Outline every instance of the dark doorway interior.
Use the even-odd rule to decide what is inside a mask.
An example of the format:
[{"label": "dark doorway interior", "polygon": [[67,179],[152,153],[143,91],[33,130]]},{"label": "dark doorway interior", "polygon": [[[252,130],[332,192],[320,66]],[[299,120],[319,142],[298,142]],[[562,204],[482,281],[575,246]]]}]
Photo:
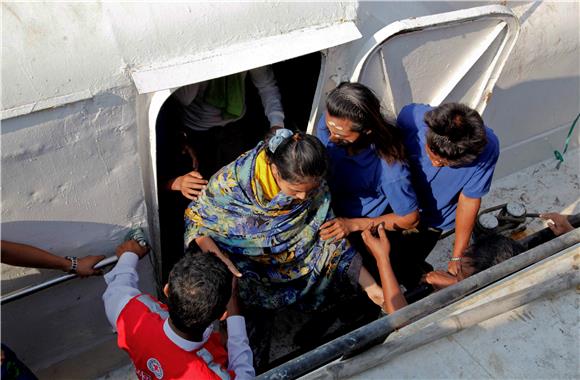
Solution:
[{"label": "dark doorway interior", "polygon": [[[166,281],[170,270],[183,254],[183,213],[190,201],[179,192],[170,190],[171,180],[193,170],[191,158],[187,154],[186,144],[182,132],[182,105],[176,100],[175,96],[171,96],[162,107],[158,116],[156,127],[157,143],[157,164],[159,199],[159,211],[162,266],[162,280]],[[272,65],[280,92],[285,114],[285,124],[287,128],[305,131],[308,123],[321,65],[321,54],[317,52]],[[270,129],[257,89],[251,82],[250,78],[246,77],[245,85],[246,95],[246,114],[237,124],[243,129],[241,139],[235,139],[235,144],[225,150],[231,153],[219,166],[226,164],[245,151],[255,146]],[[213,137],[211,141],[200,141],[201,145],[211,154],[215,149],[216,140],[228,144],[226,138],[218,135]],[[219,167],[204,168],[202,174],[208,179]]]}]

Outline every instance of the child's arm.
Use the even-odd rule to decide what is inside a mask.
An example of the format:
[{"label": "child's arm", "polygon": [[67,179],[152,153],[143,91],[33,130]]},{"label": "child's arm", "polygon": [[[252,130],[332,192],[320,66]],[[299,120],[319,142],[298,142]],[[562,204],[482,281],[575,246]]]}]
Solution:
[{"label": "child's arm", "polygon": [[384,302],[383,309],[389,314],[407,305],[407,303],[402,293],[397,280],[392,269],[390,261],[390,245],[383,226],[381,223],[377,229],[378,233],[378,237],[373,236],[371,232],[371,227],[362,232],[362,238],[367,248],[373,255],[376,259],[382,286],[384,298]]}]

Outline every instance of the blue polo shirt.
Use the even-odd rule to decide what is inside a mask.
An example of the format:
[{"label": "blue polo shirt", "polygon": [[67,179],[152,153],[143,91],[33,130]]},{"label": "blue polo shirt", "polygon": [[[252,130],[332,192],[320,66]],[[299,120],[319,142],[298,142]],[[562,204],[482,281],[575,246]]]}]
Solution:
[{"label": "blue polo shirt", "polygon": [[436,227],[445,230],[453,228],[455,223],[455,213],[460,192],[470,198],[480,198],[489,191],[494,171],[499,155],[499,140],[490,128],[485,127],[488,142],[482,153],[470,164],[460,167],[434,167],[425,150],[427,125],[424,121],[424,114],[434,107],[423,104],[409,104],[400,111],[397,122],[404,135],[408,159],[411,166],[413,185],[419,198],[421,221],[432,227]]},{"label": "blue polo shirt", "polygon": [[389,164],[379,156],[373,145],[350,157],[345,148],[334,144],[330,140],[330,134],[326,126],[326,121],[324,115],[317,125],[317,136],[326,147],[330,160],[330,175],[329,182],[332,198],[332,205],[336,215],[349,218],[358,217],[377,217],[389,211],[399,215],[406,215],[418,209],[418,202],[411,184],[411,174],[407,166],[399,163]]}]

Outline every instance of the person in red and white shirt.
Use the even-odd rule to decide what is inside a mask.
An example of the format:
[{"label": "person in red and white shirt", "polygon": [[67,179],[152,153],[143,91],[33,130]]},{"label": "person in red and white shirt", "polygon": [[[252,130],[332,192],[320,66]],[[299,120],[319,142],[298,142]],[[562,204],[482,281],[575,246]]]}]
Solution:
[{"label": "person in red and white shirt", "polygon": [[[148,247],[142,247],[132,239],[117,246],[116,253],[119,259],[114,269],[105,276],[107,288],[103,296],[107,316],[111,324],[118,331],[118,345],[129,354],[136,368],[136,372],[140,380],[183,379],[248,379],[255,376],[252,353],[249,345],[243,316],[239,315],[235,285],[232,293],[232,276],[225,264],[212,253],[189,251],[172,269],[164,292],[168,299],[167,306],[137,288],[138,276],[135,268],[139,259],[147,255]],[[221,341],[221,335],[213,330],[213,322],[227,315],[227,352]]]}]

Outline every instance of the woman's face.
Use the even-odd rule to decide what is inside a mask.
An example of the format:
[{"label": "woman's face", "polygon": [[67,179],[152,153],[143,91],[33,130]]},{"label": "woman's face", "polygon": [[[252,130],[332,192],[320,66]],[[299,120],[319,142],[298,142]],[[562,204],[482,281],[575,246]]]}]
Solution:
[{"label": "woman's face", "polygon": [[358,132],[352,131],[352,126],[353,124],[351,120],[344,118],[333,117],[326,111],[326,126],[329,131],[330,135],[330,141],[337,145],[342,146],[347,146],[354,143],[359,138],[361,134]]},{"label": "woman's face", "polygon": [[283,193],[288,196],[294,199],[302,201],[306,199],[313,190],[319,186],[319,181],[310,180],[310,181],[306,178],[304,183],[293,183],[286,181],[282,179],[276,167],[276,165],[272,164],[272,172],[277,183]]}]

